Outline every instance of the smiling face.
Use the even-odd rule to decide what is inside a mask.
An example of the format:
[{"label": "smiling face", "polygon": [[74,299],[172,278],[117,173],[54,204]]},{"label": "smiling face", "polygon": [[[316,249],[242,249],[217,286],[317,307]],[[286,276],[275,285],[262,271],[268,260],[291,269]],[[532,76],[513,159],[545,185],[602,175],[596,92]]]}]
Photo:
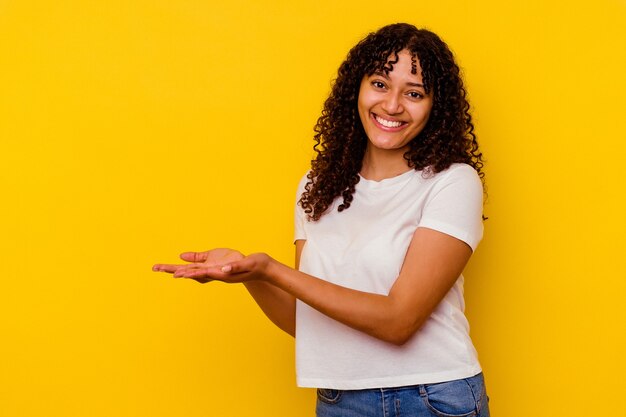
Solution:
[{"label": "smiling face", "polygon": [[[418,135],[426,125],[432,106],[432,94],[426,94],[422,79],[421,68],[417,59],[413,65],[410,52],[403,50],[398,53],[398,62],[393,65],[393,70],[387,73],[379,72],[364,77],[361,82],[358,100],[358,111],[363,126],[369,140],[367,147],[369,152],[375,151],[392,151],[401,156],[408,150],[410,141]],[[415,74],[411,73],[414,67],[416,69]]]}]

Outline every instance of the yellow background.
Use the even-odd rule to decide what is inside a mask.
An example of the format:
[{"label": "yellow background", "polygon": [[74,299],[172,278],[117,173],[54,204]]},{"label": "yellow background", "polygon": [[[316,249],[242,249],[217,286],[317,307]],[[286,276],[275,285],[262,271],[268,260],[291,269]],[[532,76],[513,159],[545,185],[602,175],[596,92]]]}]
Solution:
[{"label": "yellow background", "polygon": [[336,69],[350,47],[369,31],[394,21],[407,21],[439,32],[455,52],[466,76],[480,141],[487,159],[488,192],[486,236],[466,272],[466,294],[472,333],[485,371],[493,416],[560,416],[623,415],[626,333],[624,253],[625,220],[624,191],[626,64],[626,4],[623,0],[569,1],[304,1],[68,1],[0,0],[0,258],[0,416],[313,416],[314,391],[295,388],[293,341],[272,326],[241,287],[214,283],[203,286],[150,272],[152,263],[175,261],[178,252],[230,245],[245,251],[266,251],[285,263],[292,263],[292,212],[295,188],[311,157],[312,129]]}]

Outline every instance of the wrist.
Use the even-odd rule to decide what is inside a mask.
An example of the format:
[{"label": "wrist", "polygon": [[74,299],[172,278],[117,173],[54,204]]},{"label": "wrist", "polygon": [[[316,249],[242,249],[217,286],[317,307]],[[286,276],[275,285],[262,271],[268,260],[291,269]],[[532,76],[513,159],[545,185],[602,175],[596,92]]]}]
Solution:
[{"label": "wrist", "polygon": [[277,275],[279,273],[280,267],[282,264],[277,261],[271,257],[266,255],[267,257],[267,262],[264,269],[262,276],[262,280],[270,283],[274,282]]}]

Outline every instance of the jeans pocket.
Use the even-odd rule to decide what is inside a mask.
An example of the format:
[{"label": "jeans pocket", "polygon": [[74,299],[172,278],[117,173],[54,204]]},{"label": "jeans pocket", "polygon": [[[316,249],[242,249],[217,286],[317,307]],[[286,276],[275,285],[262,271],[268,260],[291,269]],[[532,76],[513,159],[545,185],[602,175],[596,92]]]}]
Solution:
[{"label": "jeans pocket", "polygon": [[341,398],[343,392],[341,390],[318,388],[317,391],[317,398],[321,401],[328,404],[335,404],[339,402]]},{"label": "jeans pocket", "polygon": [[464,379],[446,382],[424,385],[420,393],[423,400],[427,408],[435,415],[441,417],[469,417],[478,415],[478,404],[471,385]]}]

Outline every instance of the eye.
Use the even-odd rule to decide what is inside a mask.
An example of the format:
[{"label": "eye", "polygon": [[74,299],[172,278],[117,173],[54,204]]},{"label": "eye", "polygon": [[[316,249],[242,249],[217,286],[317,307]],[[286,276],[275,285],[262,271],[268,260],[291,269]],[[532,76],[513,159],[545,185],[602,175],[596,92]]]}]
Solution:
[{"label": "eye", "polygon": [[415,100],[419,100],[424,98],[424,94],[423,94],[418,91],[410,91],[405,95],[409,96],[410,99]]},{"label": "eye", "polygon": [[385,88],[385,84],[383,82],[376,80],[375,80],[371,82],[372,86],[379,89],[383,89]]}]

